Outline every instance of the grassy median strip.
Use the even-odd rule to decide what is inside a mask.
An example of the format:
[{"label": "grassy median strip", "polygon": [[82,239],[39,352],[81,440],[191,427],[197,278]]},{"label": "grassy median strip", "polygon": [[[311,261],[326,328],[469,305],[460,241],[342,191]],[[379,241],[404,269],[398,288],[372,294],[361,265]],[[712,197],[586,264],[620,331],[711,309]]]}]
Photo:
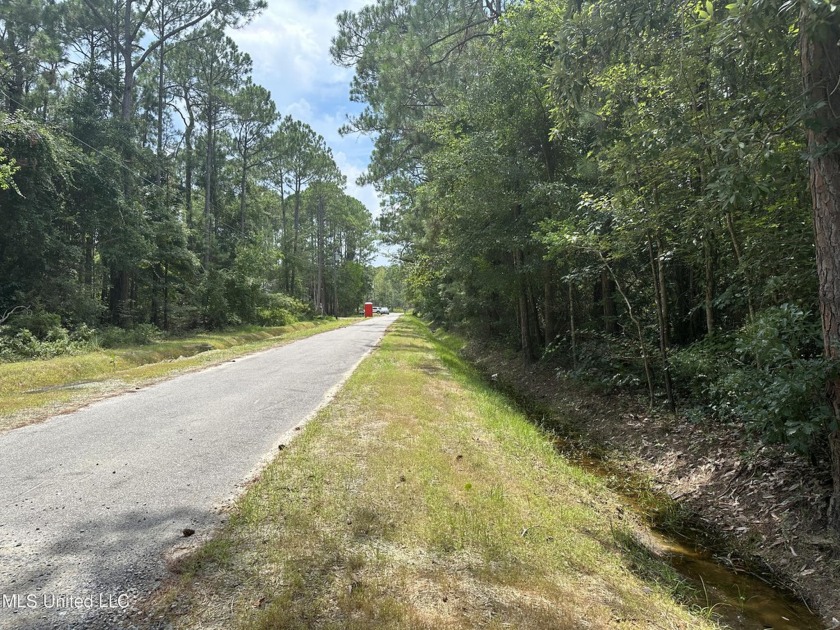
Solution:
[{"label": "grassy median strip", "polygon": [[240,356],[355,323],[359,318],[344,318],[297,323],[280,327],[252,327],[229,332],[205,333],[186,338],[173,339],[145,345],[110,349],[104,349],[46,360],[34,360],[0,364],[0,432],[34,422],[54,413],[75,408],[98,398],[123,391],[127,388],[141,386],[169,376],[222,362]]},{"label": "grassy median strip", "polygon": [[450,341],[433,335],[417,320],[404,316],[393,326],[378,350],[362,364],[333,402],[318,414],[263,472],[259,480],[239,499],[222,531],[175,567],[178,575],[147,604],[146,614],[179,628],[713,628],[703,615],[693,614],[678,601],[685,595],[681,581],[646,549],[639,524],[632,524],[600,482],[556,455],[548,439],[500,396],[481,383],[459,359]]}]

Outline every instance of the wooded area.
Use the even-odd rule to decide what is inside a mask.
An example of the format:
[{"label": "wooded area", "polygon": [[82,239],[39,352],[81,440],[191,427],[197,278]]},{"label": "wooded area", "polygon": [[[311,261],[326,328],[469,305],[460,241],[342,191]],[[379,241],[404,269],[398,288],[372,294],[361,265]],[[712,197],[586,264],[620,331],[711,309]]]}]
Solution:
[{"label": "wooded area", "polygon": [[691,0],[378,0],[362,10],[342,13],[332,51],[335,61],[357,71],[350,95],[367,106],[347,127],[376,137],[376,148],[366,177],[390,200],[384,223],[401,250],[410,299],[428,317],[517,344],[528,360],[542,357],[582,377],[645,390],[651,404],[737,422],[758,441],[781,442],[832,469],[836,487],[829,511],[831,524],[840,528],[840,439],[837,428],[840,393],[836,356],[840,327],[840,226],[839,71],[840,12],[832,0],[736,0],[730,3]]},{"label": "wooded area", "polygon": [[255,18],[266,4],[261,0],[10,0],[0,3],[0,317],[9,316],[3,336],[3,356],[35,354],[38,338],[89,335],[90,328],[111,325],[129,329],[152,325],[167,332],[248,323],[278,325],[306,315],[344,315],[355,311],[368,295],[375,228],[366,206],[343,191],[345,182],[324,139],[303,122],[279,115],[269,92],[251,79],[251,60],[225,32]]}]

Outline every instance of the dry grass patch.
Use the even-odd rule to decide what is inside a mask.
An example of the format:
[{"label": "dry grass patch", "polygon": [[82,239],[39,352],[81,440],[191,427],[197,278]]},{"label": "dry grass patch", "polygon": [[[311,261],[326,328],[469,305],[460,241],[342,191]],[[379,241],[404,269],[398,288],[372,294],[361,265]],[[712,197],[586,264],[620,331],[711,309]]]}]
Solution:
[{"label": "dry grass patch", "polygon": [[181,573],[149,603],[147,613],[179,628],[713,628],[707,620],[693,615],[675,600],[681,585],[670,570],[626,544],[626,536],[640,525],[620,520],[613,500],[601,484],[555,455],[549,440],[497,395],[476,381],[448,345],[413,318],[402,317],[376,353],[366,360],[334,401],[283,451],[235,506],[229,522],[219,536],[180,565]]}]

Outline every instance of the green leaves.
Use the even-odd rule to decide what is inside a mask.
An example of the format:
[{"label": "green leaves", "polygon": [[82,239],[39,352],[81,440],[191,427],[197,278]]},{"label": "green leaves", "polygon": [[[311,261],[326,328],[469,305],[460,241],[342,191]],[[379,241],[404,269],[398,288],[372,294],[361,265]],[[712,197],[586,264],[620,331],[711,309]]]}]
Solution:
[{"label": "green leaves", "polygon": [[712,19],[714,15],[714,4],[709,0],[704,1],[706,2],[700,2],[696,10],[697,15],[700,20],[704,20],[708,21]]},{"label": "green leaves", "polygon": [[20,193],[15,184],[13,177],[19,168],[14,158],[10,159],[4,155],[4,151],[2,147],[0,147],[0,190],[7,190],[12,187],[19,195]]},{"label": "green leaves", "polygon": [[[39,303],[69,321],[97,324],[103,314],[112,323],[128,326],[148,322],[167,329],[256,320],[268,296],[285,289],[305,297],[311,284],[310,213],[299,205],[307,187],[322,184],[343,187],[345,182],[325,141],[309,127],[289,118],[281,124],[271,95],[251,80],[252,61],[227,34],[227,29],[243,25],[265,6],[264,0],[155,0],[127,5],[115,0],[13,0],[0,4],[0,206],[0,251],[0,304]],[[368,263],[372,241],[370,217],[346,199],[326,225],[341,232],[328,235],[319,250],[330,245],[362,267]],[[289,191],[297,204],[292,222]]]}]

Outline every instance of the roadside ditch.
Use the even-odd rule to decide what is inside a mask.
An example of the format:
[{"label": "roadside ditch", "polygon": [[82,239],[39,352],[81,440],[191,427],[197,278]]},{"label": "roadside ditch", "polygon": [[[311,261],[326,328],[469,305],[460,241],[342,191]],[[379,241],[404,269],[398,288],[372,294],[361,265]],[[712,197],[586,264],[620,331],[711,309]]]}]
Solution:
[{"label": "roadside ditch", "polygon": [[553,435],[557,452],[598,477],[626,500],[627,508],[642,516],[656,531],[644,546],[664,559],[690,583],[697,595],[695,604],[733,628],[806,630],[840,627],[840,546],[835,538],[825,532],[821,509],[831,483],[804,461],[780,449],[751,444],[734,427],[707,422],[697,425],[664,413],[653,413],[630,396],[601,394],[582,384],[560,378],[548,367],[524,364],[518,356],[488,345],[470,343],[462,353],[496,389],[507,395],[531,420]]}]

